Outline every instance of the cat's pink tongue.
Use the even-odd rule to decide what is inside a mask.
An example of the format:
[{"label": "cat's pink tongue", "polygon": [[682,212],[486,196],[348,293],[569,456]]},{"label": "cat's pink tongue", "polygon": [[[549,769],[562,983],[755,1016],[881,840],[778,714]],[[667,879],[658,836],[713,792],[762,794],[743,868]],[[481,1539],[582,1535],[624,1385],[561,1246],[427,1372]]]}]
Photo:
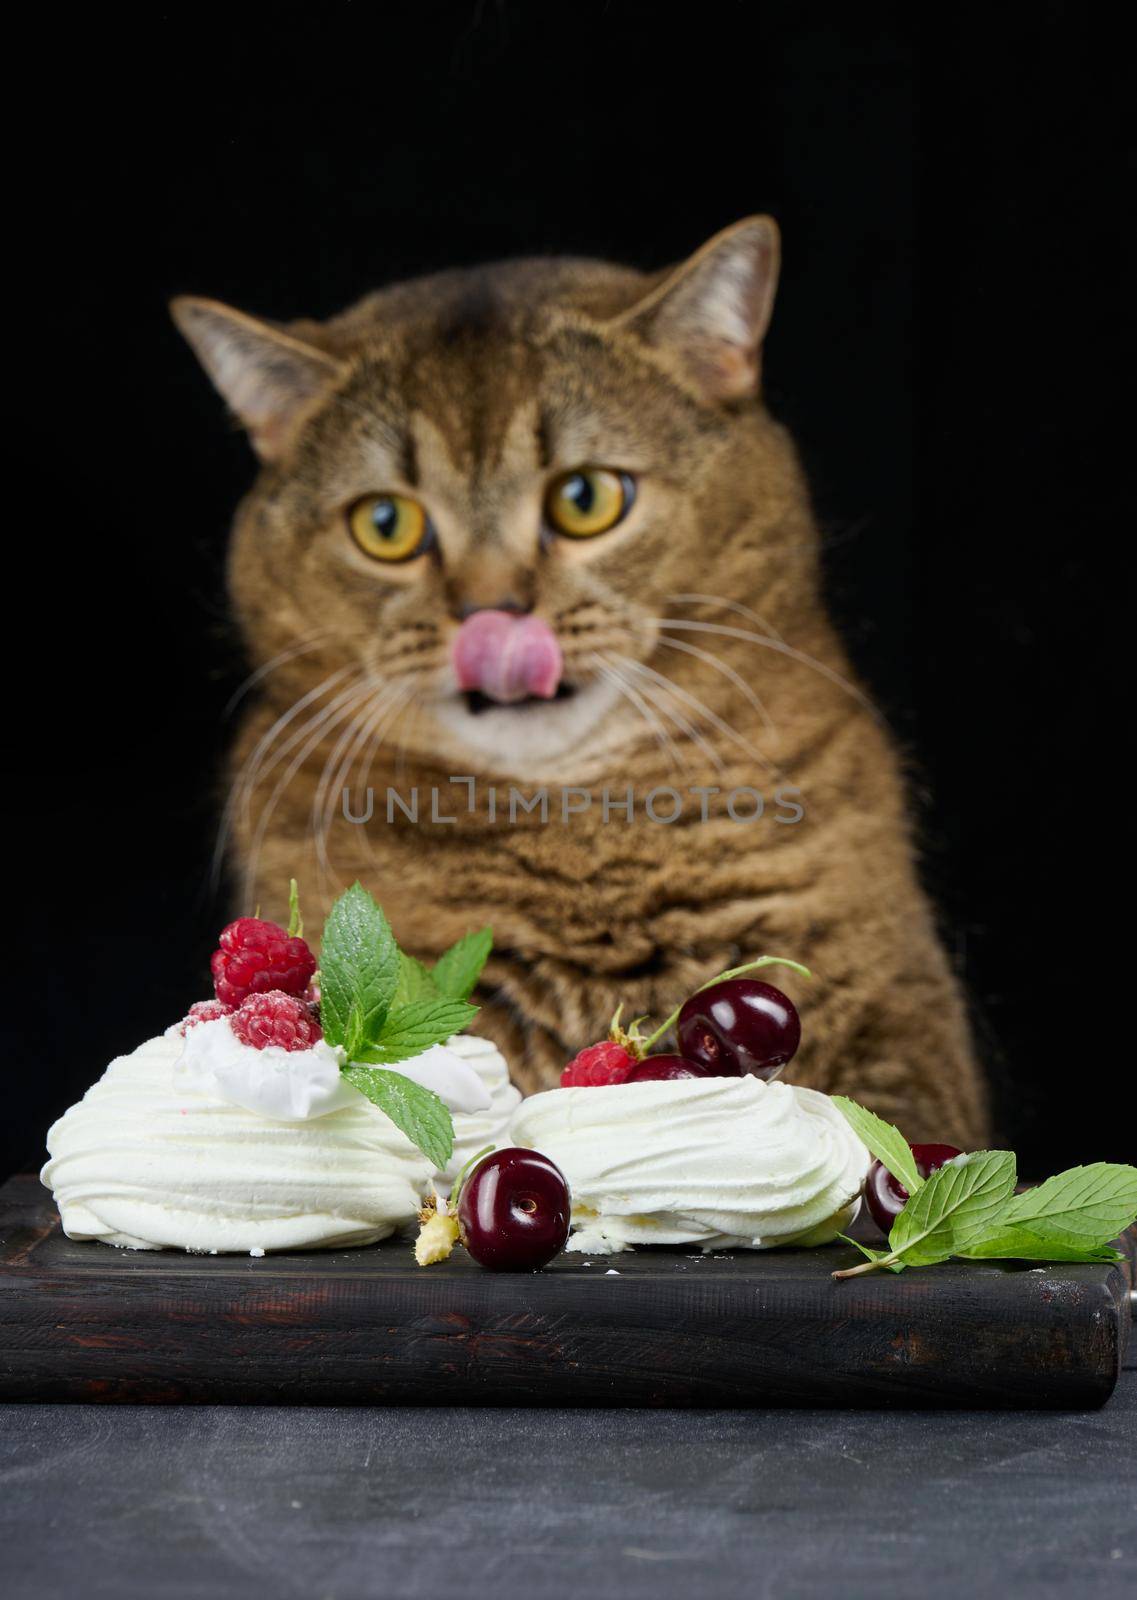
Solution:
[{"label": "cat's pink tongue", "polygon": [[473,613],[461,625],[453,646],[453,665],[460,690],[478,690],[495,701],[508,704],[530,697],[553,698],[561,678],[563,663],[557,638],[547,623],[534,616],[519,616],[500,610],[483,610]]}]

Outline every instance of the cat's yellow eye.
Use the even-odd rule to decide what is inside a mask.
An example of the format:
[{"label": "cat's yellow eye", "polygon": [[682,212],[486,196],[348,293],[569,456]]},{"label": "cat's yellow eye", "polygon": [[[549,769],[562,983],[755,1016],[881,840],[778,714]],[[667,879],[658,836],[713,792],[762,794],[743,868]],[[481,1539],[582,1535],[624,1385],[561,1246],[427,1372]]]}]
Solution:
[{"label": "cat's yellow eye", "polygon": [[561,534],[574,538],[588,538],[609,531],[627,514],[635,498],[635,482],[627,473],[607,468],[581,467],[560,476],[550,485],[545,502],[545,514],[549,524]]},{"label": "cat's yellow eye", "polygon": [[422,552],[429,544],[431,525],[424,509],[417,501],[401,495],[368,495],[355,503],[348,512],[349,531],[359,548],[369,557],[386,562],[404,562]]}]

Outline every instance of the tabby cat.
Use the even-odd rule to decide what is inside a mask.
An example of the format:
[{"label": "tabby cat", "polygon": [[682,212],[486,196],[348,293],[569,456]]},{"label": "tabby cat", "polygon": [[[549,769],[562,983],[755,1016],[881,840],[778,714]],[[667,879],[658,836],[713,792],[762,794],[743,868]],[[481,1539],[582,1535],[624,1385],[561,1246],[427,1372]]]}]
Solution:
[{"label": "tabby cat", "polygon": [[770,952],[807,962],[813,979],[773,974],[803,1009],[805,1041],[789,1075],[798,1082],[857,1096],[916,1138],[982,1143],[987,1111],[961,998],[919,883],[897,752],[851,674],[820,597],[817,533],[793,443],[761,401],[761,353],[776,286],[779,240],[773,221],[755,216],[726,229],[677,269],[653,275],[585,259],[533,259],[440,274],[377,291],[331,321],[272,325],[203,298],[177,299],[174,318],[253,443],[262,468],[236,519],[229,564],[230,595],[256,672],[235,744],[224,830],[244,909],[280,917],[292,875],[311,922],[357,876],[382,900],[405,947],[428,959],[470,928],[492,922],[496,947],[483,979],[479,1028],[499,1041],[524,1089],[550,1086],[575,1050],[604,1036],[614,1010],[660,1018],[699,983],[750,954]]}]

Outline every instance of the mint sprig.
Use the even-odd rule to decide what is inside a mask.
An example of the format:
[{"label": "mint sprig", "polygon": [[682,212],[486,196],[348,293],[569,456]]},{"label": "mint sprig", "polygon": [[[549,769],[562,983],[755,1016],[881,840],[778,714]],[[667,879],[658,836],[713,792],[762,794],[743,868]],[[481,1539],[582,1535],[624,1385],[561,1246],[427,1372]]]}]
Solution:
[{"label": "mint sprig", "polygon": [[1098,1163],[1061,1173],[1036,1188],[1015,1195],[1016,1163],[1011,1152],[981,1151],[955,1158],[922,1182],[916,1174],[912,1151],[898,1131],[852,1100],[836,1095],[833,1101],[862,1141],[911,1195],[893,1223],[886,1252],[856,1243],[866,1262],[833,1274],[835,1278],[852,1277],[878,1269],[896,1270],[941,1262],[954,1256],[974,1260],[1019,1259],[1076,1262],[1105,1262],[1120,1259],[1109,1243],[1137,1219],[1137,1169],[1122,1164]]},{"label": "mint sprig", "polygon": [[343,1076],[384,1112],[436,1166],[445,1167],[453,1150],[452,1116],[439,1097],[391,1068],[462,1031],[477,1013],[468,1000],[491,948],[493,938],[488,928],[459,940],[431,969],[399,949],[386,915],[358,881],[334,903],[324,928],[320,957],[321,1021],[326,1042],[344,1050]]}]

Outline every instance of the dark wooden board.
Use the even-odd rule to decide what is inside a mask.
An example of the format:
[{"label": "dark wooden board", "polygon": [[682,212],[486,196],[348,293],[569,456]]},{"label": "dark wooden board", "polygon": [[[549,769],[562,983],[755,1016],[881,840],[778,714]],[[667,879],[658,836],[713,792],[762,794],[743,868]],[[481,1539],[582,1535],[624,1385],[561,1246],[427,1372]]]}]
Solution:
[{"label": "dark wooden board", "polygon": [[676,1251],[646,1250],[610,1258],[566,1255],[538,1274],[490,1274],[458,1252],[448,1263],[420,1270],[405,1244],[259,1258],[120,1251],[66,1240],[49,1197],[33,1177],[18,1177],[0,1189],[0,1399],[147,1402],[576,1405],[1095,1407],[1110,1397],[1124,1358],[1130,1327],[1132,1266],[961,1264],[833,1282],[830,1272],[857,1259],[850,1246],[704,1257]]}]

